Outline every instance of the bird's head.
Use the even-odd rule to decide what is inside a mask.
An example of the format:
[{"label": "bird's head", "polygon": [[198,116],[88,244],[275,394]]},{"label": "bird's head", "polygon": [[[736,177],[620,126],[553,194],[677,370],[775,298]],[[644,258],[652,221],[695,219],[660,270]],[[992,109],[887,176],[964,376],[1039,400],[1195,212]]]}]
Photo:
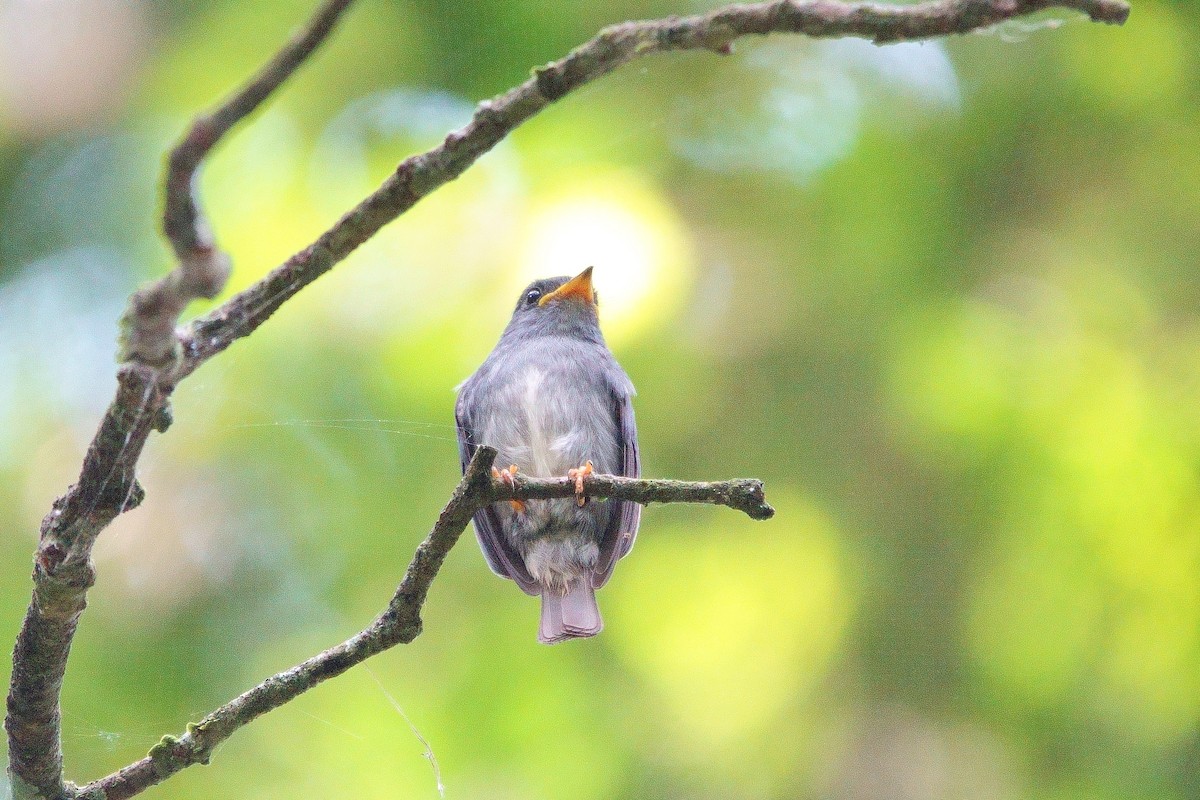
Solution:
[{"label": "bird's head", "polygon": [[566,276],[536,280],[527,286],[518,300],[507,332],[517,335],[581,335],[591,339],[599,335],[597,307],[597,296],[592,283],[592,266],[571,279]]}]

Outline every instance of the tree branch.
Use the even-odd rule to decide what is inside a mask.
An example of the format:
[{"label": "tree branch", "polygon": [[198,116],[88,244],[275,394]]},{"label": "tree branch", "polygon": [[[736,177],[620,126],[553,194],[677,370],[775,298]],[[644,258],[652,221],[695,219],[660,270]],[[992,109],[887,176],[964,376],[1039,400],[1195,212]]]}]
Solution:
[{"label": "tree branch", "polygon": [[179,260],[178,266],[162,279],[134,293],[123,323],[122,360],[136,360],[156,366],[169,365],[179,352],[174,329],[185,307],[194,299],[217,297],[231,272],[229,257],[218,249],[195,195],[196,170],[214,146],[238,123],[254,111],[308,59],[331,32],[342,14],[354,0],[326,0],[301,31],[241,88],[208,113],[196,116],[187,132],[168,155],[164,183],[163,231]]},{"label": "tree branch", "polygon": [[240,89],[207,114],[196,117],[186,134],[169,153],[165,183],[164,232],[179,258],[184,259],[190,252],[212,249],[213,241],[194,194],[194,179],[197,168],[215,144],[235,125],[250,114],[307,60],[329,35],[340,17],[354,0],[326,0],[303,29]]},{"label": "tree branch", "polygon": [[42,524],[33,573],[33,595],[16,642],[5,724],[9,741],[9,776],[36,791],[39,797],[57,798],[63,794],[59,697],[68,655],[77,622],[86,605],[86,593],[95,580],[90,555],[96,536],[118,515],[140,504],[143,493],[134,476],[135,464],[151,428],[152,408],[161,407],[165,395],[152,374],[141,368],[129,367],[119,374],[117,394],[86,454],[78,483],[57,499]]},{"label": "tree branch", "polygon": [[879,43],[929,38],[973,31],[1056,6],[1079,10],[1098,22],[1121,23],[1128,17],[1129,7],[1123,0],[943,0],[903,6],[821,0],[777,0],[773,2],[728,6],[700,16],[624,23],[609,27],[562,59],[536,69],[529,80],[506,93],[479,104],[469,124],[449,134],[440,146],[404,160],[379,188],[312,243],[256,283],[204,317],[195,320],[182,336],[185,360],[178,373],[183,376],[263,323],[286,301],[423,198],[455,178],[508,135],[554,101],[637,58],[671,50],[707,50],[722,54],[731,52],[733,41],[743,36],[776,33],[797,33],[820,38],[861,36]]},{"label": "tree branch", "polygon": [[[471,121],[430,151],[404,160],[382,186],[313,242],[255,284],[178,333],[174,327],[188,301],[217,294],[225,282],[229,263],[216,249],[192,193],[196,169],[216,142],[259,104],[310,56],[353,0],[325,0],[304,30],[245,86],[208,115],[198,118],[170,156],[165,183],[164,228],[181,262],[160,282],[135,294],[123,321],[122,365],[118,372],[118,390],[85,457],[79,481],[57,500],[44,521],[34,561],[33,594],[16,646],[8,702],[9,773],[17,790],[47,798],[72,796],[63,782],[59,696],[73,634],[94,577],[90,554],[96,537],[117,515],[136,506],[143,496],[134,471],[151,430],[165,431],[170,424],[169,399],[176,385],[201,364],[262,324],[277,308],[418,201],[463,172],[513,130],[561,97],[633,60],[652,53],[689,49],[728,53],[737,37],[794,32],[815,37],[861,36],[880,42],[920,39],[969,32],[1053,7],[1079,10],[1099,22],[1122,23],[1130,10],[1122,0],[937,0],[911,5],[790,0],[724,7],[704,15],[613,25],[560,60],[540,67],[526,83],[479,105]],[[398,641],[420,629],[416,613],[445,553],[466,524],[467,514],[451,535],[436,529],[421,547],[405,580],[410,604],[392,607],[361,635],[230,703],[251,719],[272,706],[273,699],[344,670],[372,646],[359,639],[379,625],[387,632],[368,636],[367,642]],[[743,482],[700,485],[625,480],[603,475],[588,482],[592,494],[652,502],[681,500],[722,503],[760,517],[768,515],[759,485]],[[145,764],[141,762],[90,786],[142,786],[147,770],[157,777],[182,752],[202,754],[221,723],[201,734],[189,732]],[[492,487],[493,499],[510,497],[503,492],[527,492],[529,497],[565,496],[568,482],[521,480],[515,490]],[[460,499],[445,508],[454,523],[469,503]]]},{"label": "tree branch", "polygon": [[[445,559],[477,510],[493,502],[515,499],[523,500],[571,497],[576,490],[572,479],[535,480],[518,478],[514,487],[493,479],[489,473],[498,452],[483,445],[478,448],[463,477],[429,534],[417,549],[403,580],[386,608],[360,633],[292,668],[271,677],[188,727],[181,736],[165,736],[143,759],[80,789],[80,796],[124,800],[194,764],[207,764],[215,747],[256,718],[375,655],[400,644],[412,642],[423,630],[420,615],[429,589]],[[764,500],[762,483],[753,479],[708,483],[624,478],[610,475],[593,475],[585,480],[588,497],[665,503],[680,502],[722,504],[742,511],[755,519],[769,519],[775,511]]]},{"label": "tree branch", "polygon": [[[588,497],[635,501],[643,505],[654,503],[690,503],[720,505],[739,511],[756,520],[771,519],[775,510],[766,502],[761,481],[753,479],[741,479],[713,482],[699,482],[637,479],[604,474],[595,474],[585,478],[585,492]],[[519,474],[514,477],[514,487],[498,481],[494,483],[490,495],[484,502],[572,497],[575,493],[574,479],[564,478],[542,479],[525,477]]]},{"label": "tree branch", "polygon": [[57,500],[42,524],[33,572],[34,592],[15,646],[5,725],[9,739],[9,775],[42,798],[63,796],[59,694],[78,617],[86,607],[86,592],[95,580],[90,555],[95,538],[116,516],[139,505],[144,493],[133,475],[151,428],[164,431],[171,421],[167,401],[176,381],[171,369],[180,352],[175,327],[183,310],[192,299],[217,296],[229,273],[228,259],[217,250],[192,194],[195,171],[208,152],[236,124],[253,111],[315,51],[353,0],[326,0],[302,31],[251,80],[211,112],[197,118],[169,156],[164,183],[164,230],[179,259],[179,265],[162,279],[134,294],[122,322],[121,368],[118,373],[118,390],[85,457],[79,481]]}]

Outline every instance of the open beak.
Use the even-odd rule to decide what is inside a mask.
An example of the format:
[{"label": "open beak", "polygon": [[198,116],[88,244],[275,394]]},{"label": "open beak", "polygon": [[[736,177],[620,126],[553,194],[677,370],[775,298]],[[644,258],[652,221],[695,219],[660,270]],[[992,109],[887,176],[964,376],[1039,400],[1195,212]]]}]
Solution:
[{"label": "open beak", "polygon": [[539,301],[539,306],[544,306],[551,301],[563,299],[571,299],[591,305],[595,303],[595,295],[591,279],[593,267],[589,267],[557,289],[543,296]]}]

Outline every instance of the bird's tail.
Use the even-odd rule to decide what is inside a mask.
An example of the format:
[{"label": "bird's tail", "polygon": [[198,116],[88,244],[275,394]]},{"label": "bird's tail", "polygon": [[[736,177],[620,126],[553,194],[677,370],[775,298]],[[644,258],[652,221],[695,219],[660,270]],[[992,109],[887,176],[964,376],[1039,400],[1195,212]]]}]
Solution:
[{"label": "bird's tail", "polygon": [[584,575],[569,585],[565,595],[554,588],[543,588],[541,595],[541,614],[538,640],[543,643],[552,644],[574,638],[584,638],[594,636],[601,631],[603,624],[589,575]]}]

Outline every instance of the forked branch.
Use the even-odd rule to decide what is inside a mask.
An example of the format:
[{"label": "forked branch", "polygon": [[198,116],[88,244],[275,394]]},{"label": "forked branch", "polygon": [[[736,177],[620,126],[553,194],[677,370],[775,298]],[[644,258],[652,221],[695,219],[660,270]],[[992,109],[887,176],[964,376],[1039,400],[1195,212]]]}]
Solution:
[{"label": "forked branch", "polygon": [[161,279],[133,294],[129,311],[123,319],[122,358],[156,366],[168,366],[179,355],[175,327],[185,307],[194,299],[215,297],[222,291],[230,272],[230,258],[218,248],[196,196],[197,169],[215,145],[237,124],[251,114],[316,51],[354,0],[325,0],[310,20],[258,73],[211,111],[196,117],[186,133],[168,154],[164,179],[163,231],[178,259],[177,267]]},{"label": "forked branch", "polygon": [[[124,800],[194,764],[207,763],[215,747],[262,714],[282,706],[304,692],[379,653],[417,638],[422,628],[420,613],[431,585],[445,559],[477,510],[492,502],[513,499],[541,499],[573,496],[575,484],[567,479],[542,480],[518,479],[514,488],[490,476],[497,453],[492,447],[479,446],[463,477],[425,540],[420,544],[388,606],[367,627],[348,640],[266,680],[188,727],[180,736],[165,736],[143,759],[80,789],[82,796]],[[621,478],[609,475],[593,475],[585,481],[588,497],[665,503],[682,502],[719,504],[738,509],[755,519],[768,519],[774,512],[764,499],[761,481],[740,480],[711,483]]]}]

